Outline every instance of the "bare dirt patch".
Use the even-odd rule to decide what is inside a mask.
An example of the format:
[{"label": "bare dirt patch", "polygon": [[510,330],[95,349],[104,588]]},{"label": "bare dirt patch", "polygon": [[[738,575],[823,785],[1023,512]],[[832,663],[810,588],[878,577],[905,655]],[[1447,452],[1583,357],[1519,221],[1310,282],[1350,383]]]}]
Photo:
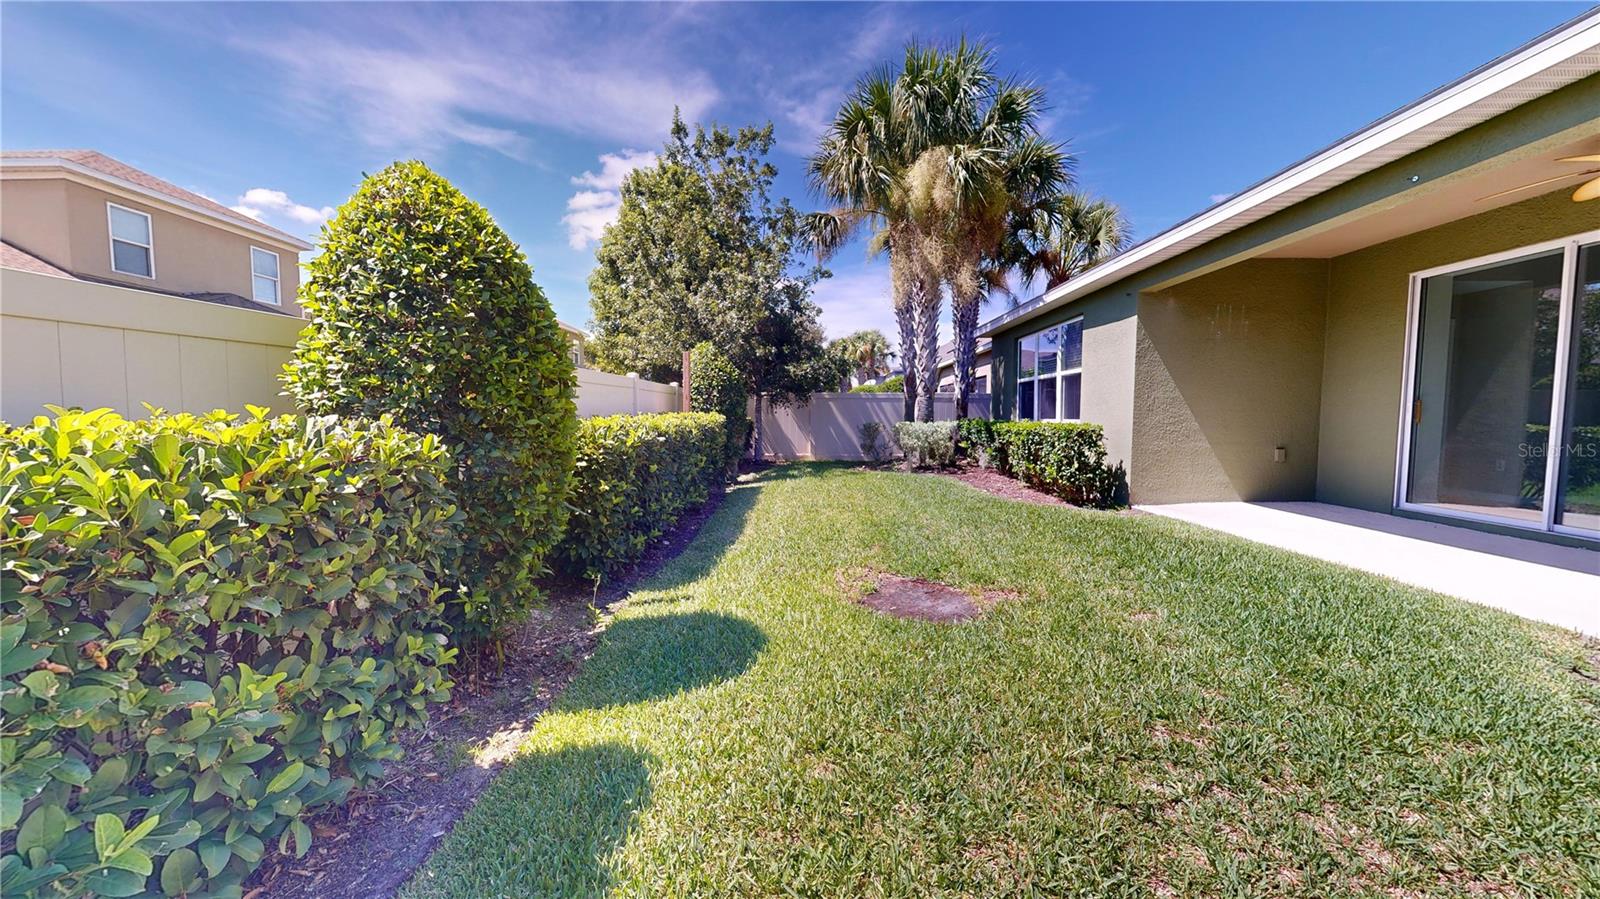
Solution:
[{"label": "bare dirt patch", "polygon": [[895,617],[946,623],[967,621],[979,617],[996,603],[1015,595],[999,591],[988,591],[978,597],[949,585],[921,578],[910,578],[889,573],[861,569],[841,572],[841,583],[852,600],[877,612]]},{"label": "bare dirt patch", "polygon": [[680,520],[673,530],[657,539],[639,562],[601,586],[579,583],[555,585],[547,602],[507,645],[504,667],[458,689],[449,705],[434,710],[428,727],[404,735],[405,758],[389,766],[383,781],[354,796],[344,805],[311,821],[315,840],[305,859],[272,854],[245,886],[249,899],[370,899],[393,896],[513,756],[539,717],[573,678],[596,645],[606,611],[683,550],[720,503],[720,495]]}]

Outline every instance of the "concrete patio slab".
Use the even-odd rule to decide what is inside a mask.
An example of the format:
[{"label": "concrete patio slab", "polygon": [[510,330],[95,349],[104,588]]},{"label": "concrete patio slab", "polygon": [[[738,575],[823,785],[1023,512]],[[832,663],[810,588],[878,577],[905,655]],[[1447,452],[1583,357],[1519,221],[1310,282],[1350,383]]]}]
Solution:
[{"label": "concrete patio slab", "polygon": [[1507,611],[1600,637],[1600,551],[1562,546],[1321,503],[1274,503],[1207,502],[1138,507],[1147,512],[1185,521]]}]

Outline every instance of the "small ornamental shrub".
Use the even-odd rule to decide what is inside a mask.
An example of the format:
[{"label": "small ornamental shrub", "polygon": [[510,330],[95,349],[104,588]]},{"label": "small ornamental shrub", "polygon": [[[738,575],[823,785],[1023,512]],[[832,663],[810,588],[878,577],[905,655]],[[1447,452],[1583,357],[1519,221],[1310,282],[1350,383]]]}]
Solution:
[{"label": "small ornamental shrub", "polygon": [[172,415],[132,423],[106,411],[55,412],[58,417],[0,431],[0,702],[5,721],[0,750],[0,893],[6,895],[236,895],[269,846],[303,857],[313,838],[305,819],[380,773],[400,752],[397,730],[427,721],[426,706],[450,695],[438,572],[457,547],[459,517],[446,482],[451,460],[438,438],[407,433],[387,422],[361,423],[323,419]]},{"label": "small ornamental shrub", "polygon": [[366,179],[322,232],[322,252],[309,261],[301,300],[309,320],[285,377],[289,392],[312,413],[371,417],[389,413],[400,426],[442,438],[456,462],[449,480],[465,515],[462,551],[450,566],[460,588],[449,606],[456,641],[475,645],[498,634],[538,598],[534,583],[564,524],[576,426],[574,370],[566,341],[523,256],[485,210],[421,163],[402,161]]},{"label": "small ornamental shrub", "polygon": [[748,395],[743,376],[712,343],[703,341],[691,351],[690,370],[690,393],[691,411],[717,413],[724,417],[726,438],[724,453],[728,471],[735,472],[745,451],[752,427],[748,414]]},{"label": "small ornamental shrub", "polygon": [[901,375],[895,375],[875,384],[867,384],[859,385],[851,389],[851,393],[903,393],[904,377]]},{"label": "small ornamental shrub", "polygon": [[576,464],[567,533],[553,554],[553,568],[558,575],[597,579],[640,557],[650,542],[669,529],[682,513],[699,505],[725,483],[725,421],[720,414],[693,412],[612,416],[585,419],[580,423]]},{"label": "small ornamental shrub", "polygon": [[883,439],[884,430],[882,424],[876,421],[865,421],[859,426],[860,448],[864,458],[869,461],[880,462],[887,456],[887,448]]},{"label": "small ornamental shrub", "polygon": [[934,467],[947,467],[955,462],[955,422],[897,422],[894,426],[895,440],[904,455],[904,463],[907,470]]},{"label": "small ornamental shrub", "polygon": [[989,419],[975,418],[966,418],[957,422],[956,450],[958,458],[968,459],[985,468],[995,466],[995,423]]},{"label": "small ornamental shrub", "polygon": [[1021,480],[1038,489],[1079,505],[1104,508],[1120,504],[1125,490],[1125,477],[1120,465],[1114,468],[1107,466],[1103,429],[1097,424],[1062,422],[1024,421],[1020,422],[996,422],[993,427],[997,466],[1003,473]]}]

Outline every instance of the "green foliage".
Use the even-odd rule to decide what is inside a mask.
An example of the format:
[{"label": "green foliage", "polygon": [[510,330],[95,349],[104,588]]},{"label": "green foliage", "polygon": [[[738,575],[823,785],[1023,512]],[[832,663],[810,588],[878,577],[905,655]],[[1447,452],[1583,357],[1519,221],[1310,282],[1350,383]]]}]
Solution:
[{"label": "green foliage", "polygon": [[690,395],[691,411],[718,413],[724,417],[726,435],[724,455],[728,471],[736,471],[749,439],[752,424],[748,415],[748,394],[741,374],[714,345],[708,341],[697,344],[691,353]]},{"label": "green foliage", "polygon": [[451,449],[456,463],[449,481],[466,515],[463,548],[451,566],[460,589],[449,611],[458,640],[473,644],[496,634],[538,597],[533,580],[543,572],[543,557],[562,531],[576,428],[574,372],[565,337],[520,251],[482,208],[419,162],[402,162],[367,178],[322,232],[322,252],[309,262],[301,300],[309,319],[285,378],[291,394],[312,413],[369,416],[391,413],[402,427],[439,436]]},{"label": "green foliage", "polygon": [[859,428],[859,445],[864,458],[869,461],[876,462],[882,461],[887,454],[887,448],[885,444],[882,424],[876,421],[870,420],[862,423]]},{"label": "green foliage", "polygon": [[1120,466],[1107,466],[1103,430],[1100,425],[1084,423],[1032,421],[994,422],[992,452],[996,467],[1003,473],[1017,478],[1038,489],[1079,505],[1101,508],[1113,507],[1124,500],[1126,478]]},{"label": "green foliage", "polygon": [[[1564,449],[1566,499],[1570,502],[1574,492],[1600,484],[1600,426],[1579,426],[1572,429]],[[1523,451],[1524,481],[1530,485],[1543,485],[1545,478],[1545,467],[1548,456],[1547,444],[1549,433],[1549,425],[1527,424],[1526,429],[1526,446]]]},{"label": "green foliage", "polygon": [[597,579],[638,558],[652,540],[664,533],[684,511],[701,504],[725,482],[726,421],[717,413],[691,412],[589,418],[581,421],[569,522],[565,536],[553,553],[555,571]]},{"label": "green foliage", "polygon": [[904,375],[895,375],[875,384],[865,384],[852,388],[851,393],[901,393],[904,388]]},{"label": "green foliage", "polygon": [[764,393],[780,405],[802,399],[819,390],[834,390],[843,376],[842,362],[825,348],[816,305],[809,299],[813,284],[828,273],[804,262],[800,217],[786,199],[773,200],[769,194],[776,169],[766,158],[773,145],[772,127],[690,129],[675,115],[670,136],[656,165],[632,171],[622,186],[619,220],[605,230],[589,282],[596,334],[588,347],[598,368],[618,373],[636,371],[648,378],[666,382],[678,373],[682,352],[710,340],[742,375],[749,393]]},{"label": "green foliage", "polygon": [[312,839],[305,818],[376,775],[400,753],[395,731],[427,720],[426,706],[450,695],[444,666],[452,660],[441,619],[439,573],[458,544],[459,515],[445,480],[452,462],[438,438],[402,432],[387,420],[364,423],[326,419],[173,415],[130,423],[107,411],[55,412],[57,417],[0,432],[0,705],[6,720],[0,751],[0,812],[7,835],[0,879],[4,895],[234,894],[269,846],[304,856]]},{"label": "green foliage", "polygon": [[878,329],[868,329],[855,332],[829,342],[829,349],[844,362],[847,371],[859,381],[866,381],[887,375],[889,359],[893,356],[892,347],[887,337]]},{"label": "green foliage", "polygon": [[955,462],[955,422],[945,421],[941,422],[897,422],[894,426],[895,441],[904,454],[905,466],[908,470],[932,467],[947,467]]},{"label": "green foliage", "polygon": [[972,460],[983,467],[991,467],[994,463],[996,441],[995,432],[995,424],[991,419],[967,418],[957,422],[956,449],[957,457]]}]

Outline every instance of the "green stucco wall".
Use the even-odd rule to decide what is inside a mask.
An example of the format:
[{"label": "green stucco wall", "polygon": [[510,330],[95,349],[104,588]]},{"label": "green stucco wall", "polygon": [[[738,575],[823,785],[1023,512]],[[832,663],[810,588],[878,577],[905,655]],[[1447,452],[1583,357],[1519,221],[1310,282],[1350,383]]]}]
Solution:
[{"label": "green stucco wall", "polygon": [[[1246,261],[1143,297],[1139,301],[1130,493],[1136,503],[1242,500],[1309,500],[1315,495],[1323,352],[1323,327],[1328,271],[1326,260],[1270,259]],[[1285,450],[1284,462],[1274,460],[1278,446]]]},{"label": "green stucco wall", "polygon": [[1405,346],[1409,275],[1414,272],[1600,228],[1600,203],[1572,203],[1569,189],[1562,190],[1337,257],[1330,262],[1321,404],[1320,439],[1316,497],[1321,501],[1387,512],[1393,504]]}]

